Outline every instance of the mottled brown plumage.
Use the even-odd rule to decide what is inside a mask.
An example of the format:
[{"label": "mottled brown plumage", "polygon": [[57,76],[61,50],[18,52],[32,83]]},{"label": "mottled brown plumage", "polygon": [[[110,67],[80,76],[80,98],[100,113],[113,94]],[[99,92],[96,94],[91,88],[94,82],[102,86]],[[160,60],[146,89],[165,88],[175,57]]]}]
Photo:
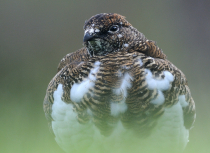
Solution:
[{"label": "mottled brown plumage", "polygon": [[[92,17],[86,22],[84,28],[85,32],[84,43],[85,47],[67,55],[60,61],[58,68],[58,72],[48,85],[47,92],[44,101],[44,110],[50,126],[53,119],[51,116],[54,100],[53,93],[61,83],[63,90],[62,100],[67,104],[72,104],[77,116],[77,120],[82,125],[91,122],[96,126],[102,135],[108,136],[112,134],[116,124],[120,121],[124,128],[131,130],[140,137],[145,137],[149,136],[156,125],[159,118],[164,114],[165,108],[169,108],[177,103],[180,95],[185,95],[186,106],[182,107],[184,119],[184,126],[190,130],[195,119],[195,105],[190,93],[186,78],[183,72],[166,59],[166,55],[162,51],[156,44],[156,43],[145,38],[145,36],[132,26],[123,16],[116,14],[107,14],[103,13]],[[165,98],[163,103],[159,104],[150,103],[159,96],[160,90],[156,88],[152,90],[149,88],[147,76],[150,71],[154,80],[162,80],[166,78],[166,71],[170,73],[174,78],[167,90],[161,90]],[[72,101],[70,93],[73,85],[83,83],[89,75],[93,75],[96,79],[93,86],[84,94],[80,102]],[[119,104],[125,102],[127,109],[114,115],[111,109],[111,103]],[[90,74],[95,67],[95,62],[101,62],[96,73]],[[127,81],[127,87],[123,88],[127,90],[126,92],[120,89],[124,81]],[[90,109],[91,113],[87,113]],[[129,76],[127,80],[126,76]]]}]

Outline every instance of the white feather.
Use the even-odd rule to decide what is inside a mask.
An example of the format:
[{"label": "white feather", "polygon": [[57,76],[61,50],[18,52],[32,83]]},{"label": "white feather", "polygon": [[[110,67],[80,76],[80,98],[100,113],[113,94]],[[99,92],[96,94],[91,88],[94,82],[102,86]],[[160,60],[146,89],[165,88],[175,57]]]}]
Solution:
[{"label": "white feather", "polygon": [[144,65],[143,64],[142,60],[140,58],[139,61],[140,66]]},{"label": "white feather", "polygon": [[180,97],[179,95],[179,100],[182,107],[185,107],[189,105],[189,104],[185,99],[185,95],[181,95]]},{"label": "white feather", "polygon": [[121,113],[123,113],[127,110],[127,106],[124,100],[120,103],[115,103],[111,102],[111,115],[113,116],[117,116]]},{"label": "white feather", "polygon": [[95,29],[95,32],[100,32],[100,30],[99,29]]},{"label": "white feather", "polygon": [[[79,141],[80,145],[78,145],[81,149],[88,146],[94,142],[89,138],[94,136],[94,131],[93,124],[87,123],[86,125],[82,125],[78,123],[77,119],[76,114],[73,110],[73,108],[72,104],[67,104],[61,100],[61,99],[63,92],[62,86],[63,85],[59,84],[57,90],[53,93],[54,98],[54,102],[52,106],[52,113],[51,115],[53,119],[52,124],[52,128],[55,135],[55,139],[59,146],[67,152],[70,150],[76,151],[79,148],[75,147]],[[84,131],[88,130],[88,132]]]},{"label": "white feather", "polygon": [[94,66],[93,70],[92,68],[88,76],[85,80],[80,83],[74,83],[70,91],[70,99],[74,102],[75,102],[79,103],[83,97],[88,91],[91,88],[95,85],[96,78],[96,74],[98,71],[100,67],[100,62],[98,61],[96,61],[94,65]]},{"label": "white feather", "polygon": [[88,30],[90,35],[92,35],[94,33],[94,29],[92,28],[91,28]]},{"label": "white feather", "polygon": [[173,75],[170,72],[166,71],[163,72],[165,76],[164,79],[158,80],[154,78],[153,77],[151,71],[148,69],[146,69],[145,72],[147,72],[146,79],[146,80],[148,84],[148,89],[152,90],[157,89],[161,90],[162,91],[168,90],[169,89],[171,85],[170,84],[174,79]]},{"label": "white feather", "polygon": [[124,47],[128,47],[130,45],[126,43],[125,45],[124,43]]},{"label": "white feather", "polygon": [[[182,152],[188,142],[189,134],[189,130],[185,128],[184,123],[183,116],[183,112],[180,100],[179,99],[178,103],[169,108],[165,108],[164,114],[162,115],[158,121],[158,123],[155,128],[154,131],[157,131],[151,135],[153,136],[151,137],[158,137],[158,143],[165,143],[165,145],[170,146],[176,150],[176,152]],[[165,140],[169,139],[168,140],[168,141]]]},{"label": "white feather", "polygon": [[168,90],[171,86],[171,84],[170,84],[174,79],[173,75],[170,72],[166,71],[163,72],[165,77],[163,78],[165,79],[158,80],[154,78],[153,79],[152,73],[149,69],[145,69],[146,75],[146,81],[148,85],[148,89],[151,90],[158,89],[158,95],[155,99],[151,100],[152,105],[153,104],[160,105],[164,103],[165,99],[164,95],[163,95],[162,91]]},{"label": "white feather", "polygon": [[122,36],[122,34],[118,34],[118,38],[121,38]]},{"label": "white feather", "polygon": [[116,116],[120,114],[120,113],[124,113],[127,109],[127,106],[125,102],[127,97],[127,89],[131,88],[132,86],[131,81],[133,80],[132,76],[129,75],[129,73],[125,73],[121,83],[121,86],[119,88],[115,89],[112,90],[114,94],[118,95],[123,94],[123,99],[122,101],[118,103],[114,102],[111,102],[111,115]]},{"label": "white feather", "polygon": [[151,100],[150,104],[151,103],[156,105],[160,105],[164,103],[165,99],[164,95],[163,95],[162,91],[158,90],[158,95],[155,99]]}]

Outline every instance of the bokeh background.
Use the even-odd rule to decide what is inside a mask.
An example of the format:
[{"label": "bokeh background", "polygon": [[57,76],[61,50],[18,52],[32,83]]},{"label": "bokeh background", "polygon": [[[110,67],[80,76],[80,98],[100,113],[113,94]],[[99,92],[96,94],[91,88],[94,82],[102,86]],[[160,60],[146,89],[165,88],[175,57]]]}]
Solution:
[{"label": "bokeh background", "polygon": [[63,56],[82,47],[83,31],[83,25],[85,20],[98,13],[118,13],[125,16],[129,22],[149,39],[157,41],[158,46],[163,49],[164,52],[172,62],[186,74],[193,97],[196,103],[197,117],[194,127],[190,132],[190,141],[185,149],[184,153],[210,153],[210,80],[210,51],[209,47],[210,43],[210,0],[182,0],[170,1],[164,0],[160,1],[152,0],[144,1],[126,0],[108,0],[104,1],[90,0],[12,0],[2,0],[0,3],[0,153],[63,153],[54,140],[53,135],[49,132],[46,120],[43,111],[42,105],[48,83],[56,73],[58,63]]}]

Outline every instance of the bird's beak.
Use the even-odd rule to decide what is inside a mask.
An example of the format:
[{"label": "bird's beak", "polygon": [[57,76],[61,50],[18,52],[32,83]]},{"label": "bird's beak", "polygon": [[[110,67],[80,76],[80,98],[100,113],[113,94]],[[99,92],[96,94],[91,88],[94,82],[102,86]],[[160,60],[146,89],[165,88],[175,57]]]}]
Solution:
[{"label": "bird's beak", "polygon": [[86,32],[83,39],[83,42],[85,42],[89,41],[94,38],[94,36],[89,34],[90,33]]}]

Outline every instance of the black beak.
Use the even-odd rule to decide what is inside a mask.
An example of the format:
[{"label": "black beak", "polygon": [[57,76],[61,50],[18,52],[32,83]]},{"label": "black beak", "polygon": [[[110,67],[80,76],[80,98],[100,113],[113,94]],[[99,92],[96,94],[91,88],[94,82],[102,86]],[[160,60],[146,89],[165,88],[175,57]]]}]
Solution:
[{"label": "black beak", "polygon": [[89,41],[95,37],[91,35],[87,32],[84,37],[83,40],[83,42],[85,42]]}]

